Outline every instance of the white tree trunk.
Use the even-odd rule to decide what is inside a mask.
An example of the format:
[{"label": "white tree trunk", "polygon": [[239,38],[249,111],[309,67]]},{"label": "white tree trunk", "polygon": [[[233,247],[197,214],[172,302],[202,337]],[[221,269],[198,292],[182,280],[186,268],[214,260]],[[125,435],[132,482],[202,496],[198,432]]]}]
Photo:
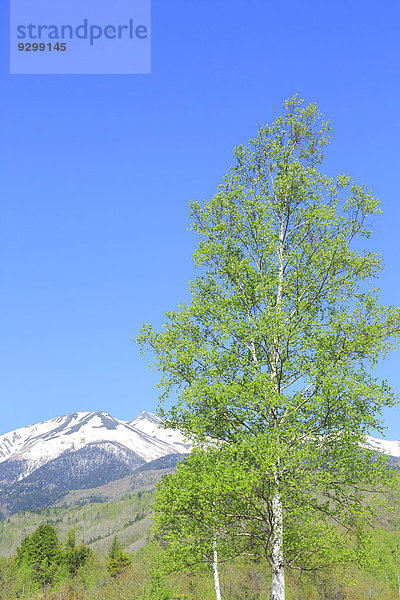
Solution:
[{"label": "white tree trunk", "polygon": [[219,578],[218,563],[217,547],[216,536],[213,541],[213,563],[214,583],[216,595],[216,600],[221,600],[221,595]]},{"label": "white tree trunk", "polygon": [[272,502],[272,521],[273,529],[271,542],[272,546],[271,560],[272,572],[271,591],[270,600],[285,600],[285,582],[283,556],[283,526],[282,505],[280,496],[277,491],[274,495]]},{"label": "white tree trunk", "polygon": [[[277,487],[272,500],[272,514],[271,565],[272,571],[270,600],[285,600],[285,582],[284,571],[283,548],[283,512],[281,498],[279,492],[279,466],[280,460],[278,457],[277,466],[277,471],[275,474],[275,483]],[[283,286],[284,263],[283,258],[284,230],[284,216],[282,213],[280,222],[278,260],[279,261],[278,276],[278,282],[276,302],[276,309],[278,316],[281,310]],[[274,335],[274,353],[271,372],[271,377],[275,384],[275,391],[278,395],[280,392],[277,375],[279,356],[279,335]],[[275,411],[272,411],[272,415],[275,421],[276,417]]]}]

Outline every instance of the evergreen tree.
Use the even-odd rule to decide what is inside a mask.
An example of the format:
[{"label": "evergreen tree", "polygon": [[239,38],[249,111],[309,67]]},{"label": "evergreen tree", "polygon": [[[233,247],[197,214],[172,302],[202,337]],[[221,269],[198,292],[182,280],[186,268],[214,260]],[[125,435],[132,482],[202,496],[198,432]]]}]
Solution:
[{"label": "evergreen tree", "polygon": [[32,575],[34,580],[42,585],[53,583],[54,576],[62,561],[62,555],[61,546],[55,528],[50,524],[41,524],[31,536],[26,536],[23,540],[17,552],[17,565],[23,569],[27,567],[32,570]]},{"label": "evergreen tree", "polygon": [[123,550],[120,542],[116,536],[114,536],[107,557],[107,570],[111,577],[115,577],[121,573],[125,568],[129,566],[132,562],[130,558]]},{"label": "evergreen tree", "polygon": [[91,554],[90,548],[84,544],[77,544],[75,530],[72,529],[68,531],[63,551],[63,563],[67,568],[69,574],[74,577],[82,566],[86,564]]}]

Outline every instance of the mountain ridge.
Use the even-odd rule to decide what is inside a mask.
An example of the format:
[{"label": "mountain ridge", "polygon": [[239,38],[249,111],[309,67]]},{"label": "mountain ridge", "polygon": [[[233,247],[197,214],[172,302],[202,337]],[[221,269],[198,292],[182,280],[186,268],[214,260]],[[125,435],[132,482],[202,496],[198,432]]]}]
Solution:
[{"label": "mountain ridge", "polygon": [[0,513],[3,518],[20,510],[35,509],[45,506],[56,500],[59,495],[70,489],[83,489],[102,485],[132,473],[139,467],[165,456],[190,453],[191,444],[178,430],[163,428],[163,422],[157,416],[145,411],[130,421],[121,421],[102,411],[71,413],[0,435]]},{"label": "mountain ridge", "polygon": [[[127,421],[120,420],[103,411],[83,411],[71,413],[25,427],[0,435],[0,518],[4,518],[21,510],[37,509],[48,506],[70,490],[82,490],[107,484],[130,475],[137,470],[164,457],[190,454],[192,444],[178,430],[164,427],[162,419],[147,411],[143,411],[136,417]],[[366,441],[366,446],[389,455],[390,465],[399,465],[400,441],[383,440],[369,436]]]}]

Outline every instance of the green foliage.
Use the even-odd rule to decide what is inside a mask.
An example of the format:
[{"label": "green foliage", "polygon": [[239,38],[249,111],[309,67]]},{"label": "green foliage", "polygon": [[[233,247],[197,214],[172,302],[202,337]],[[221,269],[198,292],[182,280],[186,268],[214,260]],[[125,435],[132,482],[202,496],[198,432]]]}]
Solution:
[{"label": "green foliage", "polygon": [[[170,559],[168,549],[159,544],[153,542],[133,556],[133,563],[117,577],[111,577],[105,568],[104,557],[93,552],[76,577],[57,581],[55,576],[52,585],[40,590],[39,584],[24,576],[14,559],[0,559],[0,600],[15,600],[22,597],[31,600],[90,600],[97,598],[108,600],[214,600],[213,578],[209,569],[187,567],[175,575],[167,575],[165,567]],[[289,573],[287,583],[287,600],[365,600],[370,598],[374,600],[394,600],[399,597],[396,582],[396,554],[392,552],[399,540],[397,529],[398,512],[385,518],[385,530],[377,525],[374,534],[376,551],[375,560],[364,570],[333,568],[307,573],[297,570]],[[223,600],[266,600],[269,593],[268,579],[269,568],[265,561],[241,557],[220,565],[222,596]],[[64,547],[73,540],[71,534],[64,543]],[[356,584],[351,583],[356,578]]]},{"label": "green foliage", "polygon": [[168,569],[167,565],[169,558],[165,555],[165,551],[154,541],[141,551],[141,559],[146,564],[147,580],[143,592],[143,600],[179,600],[180,597],[166,576]]},{"label": "green foliage", "polygon": [[6,560],[0,556],[0,600],[10,600],[14,598],[16,593],[18,582],[18,570],[16,562],[14,558]]},{"label": "green foliage", "polygon": [[[81,540],[94,549],[102,551],[109,546],[113,535],[117,534],[123,542],[124,546],[128,546],[145,537],[149,528],[146,518],[154,496],[154,490],[143,490],[140,497],[135,493],[127,495],[124,489],[119,496],[115,491],[115,501],[89,502],[81,490],[75,504],[64,506],[53,506],[39,511],[19,513],[5,520],[0,522],[0,555],[12,555],[21,543],[21,532],[28,536],[44,521],[51,523],[56,529],[60,539],[65,539],[70,529],[79,528]],[[91,493],[89,491],[88,496],[90,500]],[[81,497],[85,499],[84,504]],[[161,477],[160,473],[157,478]]]},{"label": "green foliage", "polygon": [[41,585],[52,584],[56,572],[62,561],[62,555],[61,548],[56,531],[52,525],[48,524],[41,524],[31,536],[26,536],[22,542],[17,554],[17,563],[19,567],[32,573],[33,580]]},{"label": "green foliage", "polygon": [[118,575],[132,563],[131,559],[122,549],[121,543],[116,536],[114,536],[107,557],[107,570],[111,577],[115,577]]},{"label": "green foliage", "polygon": [[66,566],[68,572],[72,577],[76,576],[78,572],[87,562],[91,554],[90,548],[84,544],[77,545],[75,531],[76,530],[72,529],[68,532],[63,551],[62,563]]},{"label": "green foliage", "polygon": [[397,531],[388,531],[379,527],[374,533],[374,552],[373,559],[367,566],[368,572],[372,574],[376,580],[380,581],[387,585],[392,589],[399,589],[400,585],[400,533]]},{"label": "green foliage", "polygon": [[261,127],[248,146],[235,148],[235,163],[210,202],[191,204],[194,231],[200,236],[194,260],[202,272],[191,285],[191,304],[181,305],[178,311],[167,313],[167,322],[159,333],[144,324],[137,341],[151,349],[161,372],[162,402],[174,390],[179,398],[170,410],[160,410],[170,426],[177,427],[203,442],[212,439],[225,467],[214,517],[225,527],[228,513],[222,501],[224,493],[242,514],[238,522],[255,547],[272,565],[273,580],[282,585],[283,565],[313,570],[335,562],[355,560],[364,565],[369,561],[367,528],[380,503],[371,491],[376,484],[383,489],[393,484],[384,458],[367,450],[364,445],[367,432],[382,428],[381,411],[395,402],[387,381],[380,382],[369,372],[390,349],[400,333],[400,309],[379,305],[377,291],[368,283],[382,268],[377,254],[367,250],[359,252],[354,245],[370,237],[369,220],[380,212],[376,198],[346,175],[329,178],[319,170],[330,127],[313,103],[304,107],[296,96],[284,104],[284,113],[272,126]]},{"label": "green foliage", "polygon": [[41,524],[31,536],[26,535],[17,551],[16,562],[21,580],[24,586],[28,583],[38,584],[40,586],[45,586],[57,583],[69,576],[75,577],[82,566],[86,564],[91,553],[89,548],[83,544],[77,545],[74,531],[70,530],[68,534],[64,548],[60,544],[55,528],[49,523]]},{"label": "green foliage", "polygon": [[234,486],[230,461],[219,450],[211,449],[204,451],[195,448],[185,463],[180,463],[175,474],[165,475],[158,485],[154,508],[154,534],[166,544],[166,550],[164,554],[165,568],[171,570],[180,570],[186,567],[195,567],[204,562],[212,564],[214,559],[214,549],[218,552],[219,562],[236,556],[250,553],[249,538],[244,532],[240,517],[245,513],[244,499],[232,493]]}]

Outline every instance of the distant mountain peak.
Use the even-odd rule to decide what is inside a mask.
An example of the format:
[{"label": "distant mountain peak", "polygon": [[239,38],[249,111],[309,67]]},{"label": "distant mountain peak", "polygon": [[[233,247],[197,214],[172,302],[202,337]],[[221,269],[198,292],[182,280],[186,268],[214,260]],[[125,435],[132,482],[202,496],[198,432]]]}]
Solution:
[{"label": "distant mountain peak", "polygon": [[34,488],[41,499],[39,504],[44,506],[51,486],[51,497],[63,490],[85,487],[90,482],[97,481],[100,486],[103,479],[109,481],[133,472],[138,466],[172,454],[188,454],[191,449],[191,443],[177,430],[164,428],[162,419],[144,409],[135,419],[128,422],[122,421],[103,411],[74,412],[0,435],[0,513],[12,514],[14,505],[18,505],[17,496],[24,493],[24,488]]},{"label": "distant mountain peak", "polygon": [[[151,461],[167,454],[187,452],[190,445],[184,441],[180,432],[171,429],[165,430],[160,419],[148,411],[142,411],[139,416],[128,423],[118,419],[103,411],[93,411],[89,412],[75,412],[43,422],[18,429],[0,436],[0,464],[12,462],[14,468],[17,460],[21,465],[20,469],[12,468],[14,480],[21,480],[48,462],[67,452],[74,452],[92,443],[110,442],[112,444],[119,444],[133,452],[145,462]],[[2,480],[0,475],[0,486]]]},{"label": "distant mountain peak", "polygon": [[148,420],[148,421],[160,424],[162,423],[162,420],[156,415],[145,410],[144,409],[136,418],[128,423],[137,422],[141,420]]}]

